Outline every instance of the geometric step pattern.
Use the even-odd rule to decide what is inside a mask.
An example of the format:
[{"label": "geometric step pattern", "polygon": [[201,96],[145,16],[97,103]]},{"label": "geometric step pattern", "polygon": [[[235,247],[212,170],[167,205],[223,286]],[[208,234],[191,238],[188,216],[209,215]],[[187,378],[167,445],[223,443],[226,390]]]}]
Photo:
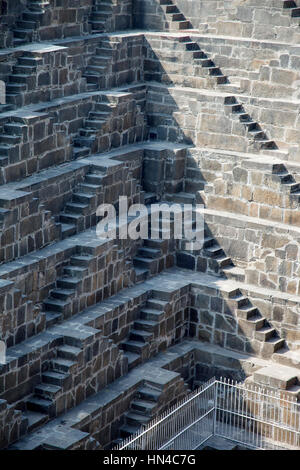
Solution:
[{"label": "geometric step pattern", "polygon": [[108,20],[113,14],[113,8],[112,3],[108,0],[104,1],[100,0],[95,0],[93,5],[89,22],[91,25],[91,33],[94,34],[101,33],[105,32],[105,27]]},{"label": "geometric step pattern", "polygon": [[72,311],[72,300],[78,295],[78,291],[82,285],[83,279],[88,273],[88,269],[90,264],[94,258],[92,255],[82,253],[80,254],[71,256],[69,264],[63,268],[63,272],[62,276],[56,280],[56,287],[50,291],[49,296],[43,303],[43,307],[46,317],[46,328],[47,328],[72,316],[75,312]]},{"label": "geometric step pattern", "polygon": [[105,88],[106,80],[106,75],[108,68],[112,61],[112,41],[106,40],[102,40],[99,46],[96,50],[96,53],[92,56],[91,61],[87,67],[83,75],[87,82],[87,91],[94,91]]},{"label": "geometric step pattern", "polygon": [[42,21],[43,16],[48,8],[50,7],[50,2],[46,0],[31,0],[27,3],[25,11],[22,14],[21,19],[16,22],[16,25],[13,30],[14,39],[13,44],[14,47],[17,47],[33,41],[36,39],[35,32],[38,28]]},{"label": "geometric step pattern", "polygon": [[74,138],[73,142],[75,149],[77,148],[81,152],[80,156],[85,156],[81,154],[85,148],[87,155],[97,149],[93,149],[93,145],[95,142],[97,134],[99,134],[100,130],[105,131],[106,127],[108,131],[108,129],[110,116],[112,116],[113,110],[116,109],[116,105],[101,102],[95,103],[95,107],[94,111],[89,112],[88,118],[84,122],[84,127],[79,129],[78,130],[78,135]]},{"label": "geometric step pattern", "polygon": [[160,5],[164,13],[166,20],[166,24],[165,26],[171,30],[176,30],[180,31],[190,29],[192,29],[192,25],[179,10],[177,6],[173,4],[172,0],[160,0]]},{"label": "geometric step pattern", "polygon": [[148,424],[155,415],[156,410],[159,403],[160,398],[163,391],[155,388],[147,384],[140,387],[135,396],[128,411],[124,414],[125,419],[125,423],[121,426],[120,431],[120,437],[124,439],[140,431],[142,427]]},{"label": "geometric step pattern", "polygon": [[124,350],[124,354],[128,359],[128,366],[129,370],[148,359],[149,359],[155,350],[155,340],[159,335],[159,322],[165,318],[165,312],[168,302],[155,297],[151,297],[146,302],[139,312],[139,318],[134,323],[130,331],[127,339],[120,344],[120,347]]},{"label": "geometric step pattern", "polygon": [[33,395],[26,401],[26,410],[30,412],[31,426],[31,430],[40,426],[46,420],[55,416],[56,414],[56,402],[67,387],[73,370],[77,363],[77,359],[82,350],[73,346],[65,345],[57,348],[57,357],[50,361],[49,369],[42,374],[42,382],[35,387]]},{"label": "geometric step pattern", "polygon": [[239,291],[232,297],[230,297],[230,302],[234,307],[237,316],[240,334],[246,337],[250,344],[250,348],[254,348],[255,354],[266,359],[271,358],[274,353],[282,348],[286,345],[285,340],[280,338],[275,328],[272,327],[266,318],[262,316],[258,309],[252,305],[248,297],[246,297]]},{"label": "geometric step pattern", "polygon": [[103,180],[105,173],[98,170],[92,170],[86,174],[83,182],[76,186],[73,192],[71,201],[66,204],[62,212],[59,214],[58,219],[61,224],[62,230],[62,239],[64,239],[88,228],[96,224],[96,210],[103,191]]}]

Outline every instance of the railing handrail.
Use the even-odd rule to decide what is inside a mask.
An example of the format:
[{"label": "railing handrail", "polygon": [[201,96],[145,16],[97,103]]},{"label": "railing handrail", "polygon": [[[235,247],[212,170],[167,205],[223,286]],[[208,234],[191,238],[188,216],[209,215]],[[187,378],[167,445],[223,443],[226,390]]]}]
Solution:
[{"label": "railing handrail", "polygon": [[[293,413],[300,413],[300,405],[297,401],[297,397],[293,400],[288,396],[283,396],[284,391],[270,391],[252,384],[242,384],[222,377],[219,379],[212,378],[191,394],[183,399],[179,404],[175,405],[160,416],[152,421],[142,430],[124,440],[115,450],[123,450],[137,443],[148,435],[147,434],[156,429],[160,429],[163,424],[177,414],[183,409],[196,400],[208,390],[214,387],[213,407],[205,414],[195,417],[195,421],[187,425],[170,439],[165,443],[158,444],[160,448],[164,448],[196,423],[202,420],[209,413],[214,411],[213,424],[213,433],[215,433],[216,423],[216,415],[217,411],[221,411],[260,423],[262,425],[269,425],[283,430],[292,432],[296,435],[300,435],[300,431],[295,430],[292,426],[271,420],[267,420],[256,418],[250,414],[247,410],[243,410],[243,413],[238,412],[234,409],[227,409],[218,405],[217,401],[219,397],[218,392],[227,391],[226,387],[232,387],[231,396],[238,391],[253,394],[254,396],[250,397],[250,401],[255,402],[266,401],[269,405],[274,405],[273,400],[280,401],[280,406],[289,405],[289,410]],[[241,394],[237,394],[241,398]],[[293,405],[292,409],[290,405]]]}]

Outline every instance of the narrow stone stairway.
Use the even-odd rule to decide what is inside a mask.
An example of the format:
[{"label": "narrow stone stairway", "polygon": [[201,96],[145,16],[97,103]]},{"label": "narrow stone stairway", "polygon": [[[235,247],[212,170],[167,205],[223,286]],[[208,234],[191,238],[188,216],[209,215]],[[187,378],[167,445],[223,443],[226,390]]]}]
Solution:
[{"label": "narrow stone stairway", "polygon": [[249,344],[249,351],[250,353],[253,346],[254,352],[259,356],[267,359],[271,358],[274,353],[284,347],[285,343],[284,339],[280,338],[275,328],[273,328],[265,317],[260,312],[258,308],[254,307],[248,297],[244,296],[241,292],[237,291],[234,296],[229,299],[230,305],[234,306],[238,320],[238,324],[242,334],[247,337]]},{"label": "narrow stone stairway", "polygon": [[94,0],[94,2],[90,18],[91,30],[92,34],[95,34],[105,32],[105,27],[109,18],[112,16],[113,10],[111,1],[107,0]]},{"label": "narrow stone stairway", "polygon": [[151,356],[151,354],[155,353],[155,348],[152,348],[152,343],[154,343],[159,334],[159,322],[162,321],[165,316],[165,310],[168,304],[168,302],[155,297],[150,297],[140,311],[139,318],[134,323],[133,328],[131,328],[129,335],[126,341],[122,342],[120,346],[125,352],[124,354],[128,357],[128,366],[130,370],[137,365],[143,362]]},{"label": "narrow stone stairway", "polygon": [[260,125],[255,121],[251,117],[244,109],[243,105],[239,104],[237,100],[234,96],[230,96],[225,98],[224,107],[225,105],[225,112],[227,115],[229,114],[234,118],[238,119],[245,128],[247,136],[253,143],[253,149],[258,151],[262,149],[267,149],[276,150],[277,146],[275,142],[267,137],[266,133],[262,130]]},{"label": "narrow stone stairway", "polygon": [[125,423],[121,426],[120,431],[120,435],[122,439],[129,437],[134,434],[141,430],[142,427],[148,424],[155,415],[156,410],[158,406],[160,397],[163,391],[148,385],[144,384],[138,391],[135,398],[132,402],[129,411],[125,415]]},{"label": "narrow stone stairway", "polygon": [[174,4],[172,0],[160,0],[160,5],[164,13],[167,22],[166,26],[173,30],[178,30],[180,31],[188,29],[192,29],[192,26],[189,20],[187,20],[183,14],[179,11],[178,7]]},{"label": "narrow stone stairway", "polygon": [[[103,178],[105,177],[105,173],[98,170],[94,170],[85,175],[85,180],[76,187],[73,193],[72,200],[66,204],[64,210],[60,213],[58,218],[62,228],[62,238],[64,239],[79,232],[89,228],[96,224],[96,210],[98,206],[98,199],[102,193],[103,189]],[[90,216],[91,207],[94,207],[94,216]]]},{"label": "narrow stone stairway", "polygon": [[46,0],[29,0],[27,3],[26,8],[21,17],[21,19],[16,22],[16,26],[13,30],[14,38],[14,47],[17,47],[33,41],[35,40],[35,32],[36,30],[42,22],[43,17],[47,9],[51,6],[50,1]]},{"label": "narrow stone stairway", "polygon": [[[94,153],[98,150],[96,146],[96,137],[100,130],[109,130],[109,119],[113,112],[116,107],[116,105],[100,102],[95,103],[95,110],[90,112],[88,117],[89,118],[85,120],[84,127],[78,130],[78,136],[74,137],[73,143],[75,152],[74,153],[75,158],[79,156],[77,152],[80,151],[80,156],[83,156],[81,152],[85,149],[87,154]],[[76,152],[76,148],[80,149]]]},{"label": "narrow stone stairway", "polygon": [[96,54],[92,56],[91,62],[88,66],[83,76],[86,78],[88,91],[94,91],[105,87],[106,83],[106,72],[110,64],[111,64],[113,51],[111,42],[107,40],[103,40],[100,45],[96,50]]},{"label": "narrow stone stairway", "polygon": [[59,408],[58,400],[64,392],[67,385],[71,378],[71,375],[77,365],[78,357],[82,354],[82,350],[80,348],[68,345],[62,345],[57,350],[57,358],[50,361],[49,369],[42,374],[42,382],[35,387],[33,395],[26,401],[27,415],[30,421],[30,430],[36,429],[49,419],[59,414],[61,410]]},{"label": "narrow stone stairway", "polygon": [[70,259],[70,264],[63,268],[63,276],[57,279],[55,289],[51,290],[48,299],[44,301],[43,306],[46,316],[46,326],[47,328],[69,317],[78,312],[73,309],[72,300],[76,297],[77,291],[80,287],[84,278],[88,273],[89,264],[94,260],[93,256],[89,254],[78,254],[72,256]]},{"label": "narrow stone stairway", "polygon": [[[25,97],[26,93],[31,91],[36,88],[37,72],[37,66],[43,61],[39,58],[34,56],[29,52],[23,52],[22,56],[18,57],[17,64],[13,66],[12,73],[8,78],[9,82],[7,83],[6,90],[6,96],[7,102],[18,107],[28,104],[25,102],[23,102],[23,97]],[[30,97],[33,99],[33,96]]]}]

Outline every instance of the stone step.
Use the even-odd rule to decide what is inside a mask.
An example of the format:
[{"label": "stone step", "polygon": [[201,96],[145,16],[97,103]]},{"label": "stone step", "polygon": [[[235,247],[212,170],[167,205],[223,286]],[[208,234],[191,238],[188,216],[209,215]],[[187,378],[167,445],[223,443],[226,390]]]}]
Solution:
[{"label": "stone step", "polygon": [[165,311],[165,310],[169,304],[168,301],[164,300],[161,300],[157,298],[149,298],[146,303],[146,307],[151,309],[151,310],[155,309],[159,311],[160,312]]},{"label": "stone step", "polygon": [[69,379],[70,375],[61,372],[50,370],[51,371],[47,371],[42,374],[42,379],[43,383],[46,383],[63,387],[66,381]]},{"label": "stone step", "polygon": [[84,352],[80,348],[68,345],[62,345],[64,346],[60,346],[57,350],[58,357],[72,361],[76,362],[82,354]]},{"label": "stone step", "polygon": [[141,330],[131,329],[129,335],[129,339],[133,341],[141,342],[146,343],[150,342],[153,337],[153,333],[143,330]]},{"label": "stone step", "polygon": [[135,330],[147,331],[150,332],[155,333],[158,328],[158,326],[157,322],[149,320],[137,320],[134,322],[134,326]]},{"label": "stone step", "polygon": [[138,390],[138,396],[143,400],[152,401],[156,403],[157,403],[160,397],[161,393],[162,392],[158,391],[146,386],[142,387]]},{"label": "stone step", "polygon": [[32,397],[26,401],[26,406],[27,410],[31,411],[35,411],[43,414],[47,414],[49,416],[53,416],[55,413],[55,404],[50,400],[38,397]]},{"label": "stone step", "polygon": [[239,317],[247,320],[257,316],[258,314],[259,313],[257,308],[249,304],[244,305],[246,306],[242,306],[242,307],[237,309],[237,316]]},{"label": "stone step", "polygon": [[99,191],[99,185],[85,183],[81,183],[78,188],[80,192],[92,194],[98,193]]},{"label": "stone step", "polygon": [[161,255],[161,251],[158,249],[151,248],[147,247],[141,247],[143,248],[139,248],[138,253],[139,257],[143,258],[147,258],[149,259],[154,258],[152,259],[159,258]]},{"label": "stone step", "polygon": [[263,326],[263,327],[256,331],[255,334],[255,338],[260,341],[267,341],[271,339],[272,338],[278,337],[277,333],[275,329],[269,326]]},{"label": "stone step", "polygon": [[128,340],[126,341],[121,343],[121,348],[126,351],[127,351],[140,355],[142,355],[143,351],[147,345],[146,344],[146,343],[139,341]]},{"label": "stone step", "polygon": [[88,205],[94,200],[95,196],[94,194],[77,192],[74,192],[73,195],[73,201],[76,203],[82,204],[86,204]]},{"label": "stone step", "polygon": [[43,306],[46,311],[55,311],[59,312],[64,313],[66,310],[70,305],[70,301],[66,301],[60,300],[56,298],[51,298],[52,297],[49,298],[43,302]]},{"label": "stone step", "polygon": [[21,137],[19,136],[7,134],[0,134],[0,143],[3,144],[12,145],[10,146],[16,145],[21,142]]},{"label": "stone step", "polygon": [[140,312],[140,315],[141,319],[148,320],[152,321],[157,322],[161,321],[164,317],[166,312],[148,308],[142,308]]},{"label": "stone step", "polygon": [[85,180],[86,183],[91,184],[95,186],[99,186],[99,190],[103,184],[103,179],[105,176],[105,174],[96,174],[90,173],[86,175]]},{"label": "stone step", "polygon": [[143,269],[136,267],[134,267],[135,275],[136,282],[142,282],[146,280],[149,276],[149,270],[147,269]]},{"label": "stone step", "polygon": [[74,289],[63,289],[58,288],[51,290],[50,294],[52,298],[64,301],[66,301],[66,300],[74,297],[76,293],[76,290]]},{"label": "stone step", "polygon": [[154,402],[137,399],[131,403],[131,407],[132,409],[135,413],[139,413],[150,416],[150,418],[153,414],[157,404]]},{"label": "stone step", "polygon": [[65,213],[68,213],[80,215],[88,215],[89,213],[90,208],[88,204],[72,202],[70,202],[66,204],[64,209]]},{"label": "stone step", "polygon": [[73,265],[69,265],[64,268],[64,274],[73,278],[82,279],[88,274],[88,270],[86,267],[82,266]]},{"label": "stone step", "polygon": [[76,233],[76,226],[75,224],[71,224],[61,223],[62,237],[62,239],[68,238]]},{"label": "stone step", "polygon": [[28,432],[31,432],[39,428],[48,421],[49,417],[47,414],[42,413],[34,411],[26,410],[28,411],[23,412],[23,416],[28,419]]},{"label": "stone step", "polygon": [[81,158],[89,155],[90,153],[90,148],[88,147],[73,147],[73,153],[74,159]]},{"label": "stone step", "polygon": [[62,388],[61,386],[45,383],[41,383],[35,387],[35,395],[38,397],[43,398],[47,400],[50,399],[51,401],[56,399],[62,392]]},{"label": "stone step", "polygon": [[253,373],[254,382],[258,384],[272,387],[278,389],[286,390],[293,385],[297,385],[299,372],[299,370],[284,366],[279,366],[274,364],[270,366],[264,367]]},{"label": "stone step", "polygon": [[64,289],[72,289],[76,290],[78,286],[82,283],[82,279],[78,277],[72,276],[65,276],[61,278],[58,278],[57,281],[57,287]]},{"label": "stone step", "polygon": [[133,258],[133,262],[134,266],[141,268],[147,269],[147,270],[151,271],[153,267],[157,261],[155,259],[151,258],[144,258],[136,256],[136,257]]},{"label": "stone step", "polygon": [[140,425],[130,425],[130,426],[126,424],[120,427],[120,434],[124,439],[131,436],[132,435],[138,433],[141,427]]},{"label": "stone step", "polygon": [[51,366],[53,371],[67,373],[71,372],[75,370],[77,366],[77,363],[74,361],[62,358],[56,358],[51,361]]},{"label": "stone step", "polygon": [[141,426],[145,425],[151,420],[150,416],[143,415],[136,413],[132,411],[128,411],[130,412],[125,413],[126,424],[130,426],[136,426],[140,425]]},{"label": "stone step", "polygon": [[130,370],[137,366],[137,365],[141,363],[141,355],[139,354],[134,353],[130,351],[126,351],[125,353],[124,351],[124,357],[125,355],[128,359],[128,369]]},{"label": "stone step", "polygon": [[49,328],[62,321],[63,319],[63,314],[59,312],[46,311],[45,313],[46,317],[46,328]]},{"label": "stone step", "polygon": [[287,366],[298,369],[300,369],[300,350],[290,350],[286,347],[283,347],[275,352],[272,356],[272,360],[277,363],[282,365]]},{"label": "stone step", "polygon": [[262,348],[261,352],[262,356],[267,358],[271,358],[274,353],[278,350],[285,346],[285,340],[277,337],[271,337],[271,338],[266,341],[267,342],[262,343]]},{"label": "stone step", "polygon": [[92,255],[74,255],[70,258],[70,262],[72,266],[77,266],[85,268],[88,268],[92,260],[93,262],[94,258]]}]

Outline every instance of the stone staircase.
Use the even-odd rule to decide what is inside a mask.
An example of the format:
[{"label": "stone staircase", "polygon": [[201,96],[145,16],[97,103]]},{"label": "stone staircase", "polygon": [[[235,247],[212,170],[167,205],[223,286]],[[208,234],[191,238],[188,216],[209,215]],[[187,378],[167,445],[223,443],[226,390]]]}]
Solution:
[{"label": "stone staircase", "polygon": [[12,118],[0,127],[0,166],[3,167],[7,166],[15,161],[16,161],[18,151],[17,153],[16,147],[21,143],[22,139],[23,132],[26,132],[26,125]]},{"label": "stone staircase", "polygon": [[86,174],[84,181],[76,187],[73,193],[71,201],[66,204],[64,210],[59,214],[58,219],[61,224],[62,230],[62,237],[63,239],[96,225],[96,210],[103,197],[103,179],[106,173],[99,170],[92,170]]},{"label": "stone staircase", "polygon": [[82,356],[82,349],[66,344],[61,346],[57,350],[57,357],[50,361],[48,370],[42,373],[42,382],[35,387],[33,395],[26,401],[26,410],[25,415],[29,420],[29,431],[36,429],[46,422],[49,418],[53,418],[59,412],[57,405],[58,400],[68,389],[71,376],[77,366],[78,359]]},{"label": "stone staircase", "polygon": [[185,46],[185,53],[190,57],[190,61],[196,66],[201,67],[202,71],[209,77],[210,77],[215,85],[224,84],[228,83],[228,79],[222,72],[220,68],[216,66],[214,62],[208,56],[205,52],[203,52],[198,44],[189,37],[183,37],[178,40]]},{"label": "stone staircase", "polygon": [[106,31],[106,25],[108,20],[111,16],[113,12],[113,8],[111,0],[94,0],[94,2],[91,13],[90,18],[91,29],[91,33],[94,34],[102,33]]},{"label": "stone staircase", "polygon": [[291,367],[281,366],[277,364],[272,365],[261,368],[245,381],[247,383],[254,384],[258,386],[262,386],[268,390],[278,390],[283,392],[283,398],[295,400],[296,402],[300,402],[300,373],[299,369]]},{"label": "stone staircase", "polygon": [[270,324],[266,318],[261,315],[258,308],[254,307],[248,297],[245,296],[238,290],[231,293],[228,300],[228,307],[236,312],[240,333],[247,338],[249,345],[249,352],[253,352],[260,357],[268,359],[272,358],[272,355],[285,346],[285,340],[280,338],[276,330]]},{"label": "stone staircase", "polygon": [[234,119],[238,119],[239,121],[245,128],[247,137],[250,139],[254,151],[267,150],[275,150],[278,148],[275,142],[267,137],[266,133],[261,128],[260,124],[253,120],[249,114],[245,110],[242,104],[238,103],[237,99],[233,96],[226,97],[224,102],[225,110],[226,115],[230,114]]},{"label": "stone staircase", "polygon": [[155,342],[155,338],[159,337],[159,322],[165,317],[168,304],[168,300],[161,300],[161,293],[153,294],[147,301],[144,307],[141,308],[138,319],[134,323],[131,329],[128,337],[120,346],[125,351],[124,355],[128,357],[128,368],[130,370],[138,364],[144,362],[156,352],[158,346]]},{"label": "stone staircase", "polygon": [[109,131],[109,120],[112,115],[113,111],[117,108],[117,104],[113,103],[103,102],[97,102],[95,105],[95,110],[90,112],[88,117],[85,121],[85,127],[78,130],[78,136],[74,138],[73,142],[74,146],[74,150],[75,158],[84,156],[82,152],[85,151],[86,155],[89,149],[89,153],[94,153],[96,144],[96,137],[99,132],[106,133]]},{"label": "stone staircase", "polygon": [[28,0],[25,11],[23,12],[20,20],[16,22],[16,26],[13,30],[14,39],[13,43],[14,47],[17,47],[36,40],[36,31],[41,23],[44,15],[48,8],[51,6],[49,0]]},{"label": "stone staircase", "polygon": [[82,253],[71,256],[69,264],[63,268],[62,276],[57,278],[56,283],[56,287],[50,291],[48,299],[43,302],[43,310],[46,315],[46,326],[47,328],[70,317],[74,314],[78,312],[78,304],[77,308],[73,305],[73,301],[78,294],[82,291],[83,280],[88,272],[88,268],[95,258],[91,255],[83,252]]},{"label": "stone staircase", "polygon": [[14,105],[18,107],[23,105],[22,95],[24,97],[26,93],[32,91],[36,88],[37,82],[37,78],[36,74],[37,70],[37,66],[42,63],[41,58],[35,57],[32,53],[28,52],[23,52],[22,56],[18,58],[16,65],[13,66],[13,72],[8,78],[9,82],[7,83],[6,90],[6,96],[7,102]]},{"label": "stone staircase", "polygon": [[179,11],[178,7],[174,4],[172,0],[160,0],[160,6],[165,16],[166,20],[166,27],[173,31],[180,31],[190,29],[192,29],[192,26],[189,20],[187,20],[183,14]]},{"label": "stone staircase", "polygon": [[96,54],[92,56],[91,62],[86,69],[83,76],[87,79],[87,87],[88,91],[92,91],[105,88],[106,82],[106,73],[112,61],[113,50],[112,48],[113,42],[106,40],[102,40],[99,46],[96,50]]},{"label": "stone staircase", "polygon": [[[163,392],[161,389],[154,387],[154,385],[146,384],[139,388],[139,389],[131,404],[129,411],[125,413],[125,423],[121,426],[120,431],[120,435],[122,439],[129,437],[134,434],[141,430],[142,427],[147,425],[155,415],[159,402],[161,396]],[[116,440],[114,444],[118,443]]]}]

